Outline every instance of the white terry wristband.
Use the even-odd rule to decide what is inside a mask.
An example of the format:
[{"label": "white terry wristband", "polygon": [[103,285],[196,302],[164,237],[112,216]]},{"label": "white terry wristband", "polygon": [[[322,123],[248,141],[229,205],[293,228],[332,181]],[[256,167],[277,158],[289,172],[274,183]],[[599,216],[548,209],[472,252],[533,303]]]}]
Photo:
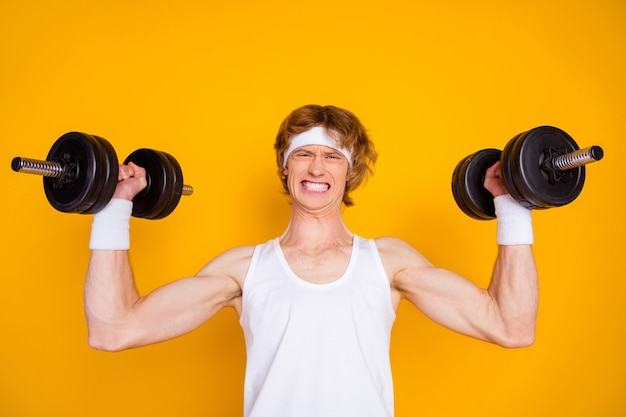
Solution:
[{"label": "white terry wristband", "polygon": [[494,202],[497,221],[497,233],[496,240],[499,245],[526,245],[534,243],[534,238],[532,226],[531,210],[524,207],[508,194],[499,196],[494,198]]},{"label": "white terry wristband", "polygon": [[133,202],[128,200],[113,198],[103,209],[94,215],[89,246],[91,250],[128,250],[130,247],[130,219],[132,212]]}]

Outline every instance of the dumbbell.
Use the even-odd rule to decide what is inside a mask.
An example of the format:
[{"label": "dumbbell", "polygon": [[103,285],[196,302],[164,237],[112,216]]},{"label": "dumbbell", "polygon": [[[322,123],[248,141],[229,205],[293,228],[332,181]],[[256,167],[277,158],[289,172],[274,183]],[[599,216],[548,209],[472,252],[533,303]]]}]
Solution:
[{"label": "dumbbell", "polygon": [[[61,136],[52,146],[45,161],[27,158],[15,157],[10,165],[15,172],[34,174],[43,176],[44,191],[49,202],[56,210],[66,213],[91,214],[98,212],[109,202],[113,195],[118,181],[119,164],[115,150],[107,140],[101,137],[78,132],[70,132]],[[132,152],[123,163],[127,164],[132,161],[146,170],[147,186],[134,199],[132,216],[149,219],[160,219],[169,215],[176,207],[182,195],[190,195],[194,192],[192,187],[183,183],[182,170],[176,159],[167,153],[145,148]]]},{"label": "dumbbell", "polygon": [[502,151],[493,148],[481,150],[462,159],[454,169],[452,177],[452,192],[456,203],[463,212],[474,219],[487,220],[496,218],[492,194],[484,188],[485,171],[499,160],[503,180],[510,195],[528,209],[545,209],[566,205],[576,199],[582,190],[586,176],[585,165],[601,160],[604,155],[602,148],[596,145],[581,150],[569,134],[558,128],[550,126],[541,126],[516,135],[507,143]]}]

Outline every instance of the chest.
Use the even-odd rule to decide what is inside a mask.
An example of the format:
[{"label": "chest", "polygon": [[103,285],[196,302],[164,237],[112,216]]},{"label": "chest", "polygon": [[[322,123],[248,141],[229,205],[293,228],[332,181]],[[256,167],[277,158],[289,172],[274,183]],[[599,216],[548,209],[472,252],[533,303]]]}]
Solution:
[{"label": "chest", "polygon": [[320,284],[329,283],[338,280],[346,271],[350,262],[352,251],[352,246],[312,251],[290,248],[283,248],[283,253],[287,264],[293,273],[303,280],[311,283]]}]

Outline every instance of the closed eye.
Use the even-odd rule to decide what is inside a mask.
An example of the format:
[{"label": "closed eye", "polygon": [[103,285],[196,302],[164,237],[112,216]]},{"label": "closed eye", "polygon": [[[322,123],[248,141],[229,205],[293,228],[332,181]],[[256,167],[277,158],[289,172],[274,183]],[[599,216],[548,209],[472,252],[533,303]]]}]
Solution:
[{"label": "closed eye", "polygon": [[294,156],[299,157],[308,157],[312,156],[312,153],[304,151],[299,151],[294,153]]},{"label": "closed eye", "polygon": [[340,161],[346,158],[341,154],[339,153],[331,153],[325,155],[326,158],[332,160]]},{"label": "closed eye", "polygon": [[[299,159],[305,159],[310,158],[315,156],[317,153],[305,150],[298,150],[293,152],[292,157]],[[323,152],[320,156],[327,160],[338,161],[344,160],[345,158],[343,155],[337,152],[331,152],[327,153]]]}]

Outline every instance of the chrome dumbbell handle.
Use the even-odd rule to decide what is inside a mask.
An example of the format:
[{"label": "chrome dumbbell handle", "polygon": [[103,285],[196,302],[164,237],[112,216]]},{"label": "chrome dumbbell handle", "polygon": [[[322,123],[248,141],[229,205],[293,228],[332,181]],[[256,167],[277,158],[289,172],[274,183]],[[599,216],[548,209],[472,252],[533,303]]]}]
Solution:
[{"label": "chrome dumbbell handle", "polygon": [[604,155],[603,149],[599,146],[593,146],[581,149],[555,157],[552,161],[553,167],[561,171],[564,171],[578,167],[601,160]]},{"label": "chrome dumbbell handle", "polygon": [[[60,163],[52,161],[46,161],[28,158],[16,157],[12,160],[11,166],[13,171],[23,173],[38,175],[46,177],[57,178],[61,177],[65,172],[65,166]],[[183,184],[182,189],[182,195],[189,196],[193,194],[194,190],[191,185]]]},{"label": "chrome dumbbell handle", "polygon": [[61,163],[50,161],[45,161],[27,158],[14,157],[11,164],[12,169],[16,172],[32,174],[55,178],[62,176],[65,171],[65,167]]}]

